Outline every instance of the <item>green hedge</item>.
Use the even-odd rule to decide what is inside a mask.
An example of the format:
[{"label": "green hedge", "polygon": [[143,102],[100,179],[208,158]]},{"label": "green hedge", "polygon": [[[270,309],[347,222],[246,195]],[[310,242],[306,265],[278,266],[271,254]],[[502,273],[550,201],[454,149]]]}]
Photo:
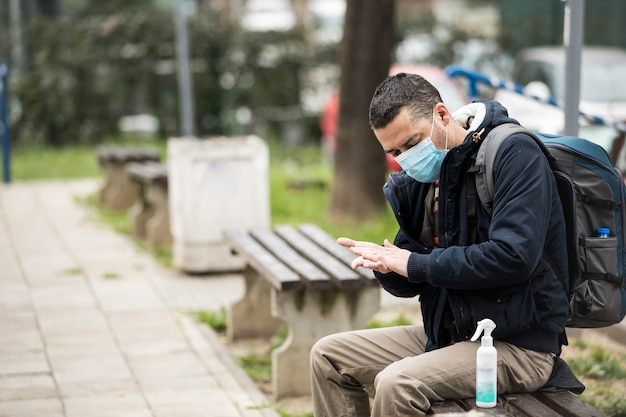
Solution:
[{"label": "green hedge", "polygon": [[[174,23],[171,15],[150,11],[128,11],[106,16],[87,16],[74,21],[35,19],[30,22],[26,30],[28,64],[26,71],[11,80],[12,137],[16,143],[44,143],[58,146],[73,143],[98,143],[106,136],[118,134],[117,124],[120,117],[127,114],[152,113],[160,120],[160,137],[166,137],[178,134],[179,118],[175,52]],[[319,58],[306,42],[304,34],[298,31],[275,33],[248,33],[220,28],[210,17],[196,18],[189,23],[189,31],[195,101],[196,131],[198,135],[230,134],[234,130],[233,115],[239,107],[247,107],[256,115],[268,115],[267,109],[293,108],[300,104],[301,71],[307,63]]]}]

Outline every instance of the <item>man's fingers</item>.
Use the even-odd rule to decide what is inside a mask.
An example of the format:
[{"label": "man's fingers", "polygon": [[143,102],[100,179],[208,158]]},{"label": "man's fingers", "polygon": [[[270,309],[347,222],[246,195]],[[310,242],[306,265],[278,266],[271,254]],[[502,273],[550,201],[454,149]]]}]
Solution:
[{"label": "man's fingers", "polygon": [[354,246],[356,242],[352,239],[344,237],[341,237],[337,239],[337,243],[342,246],[346,247],[350,247]]},{"label": "man's fingers", "polygon": [[384,239],[384,246],[387,247],[396,247],[395,245],[391,243],[388,239]]},{"label": "man's fingers", "polygon": [[384,273],[390,272],[390,269],[385,262],[385,257],[389,248],[397,248],[386,239],[385,238],[383,246],[371,242],[363,241],[358,241],[345,237],[341,237],[337,239],[337,243],[342,246],[347,247],[357,256],[351,263],[351,268],[355,270],[360,267],[375,270]]},{"label": "man's fingers", "polygon": [[354,271],[359,267],[378,271],[384,273],[391,272],[384,263],[365,259],[360,256],[353,260],[351,266]]},{"label": "man's fingers", "polygon": [[[341,237],[336,240],[339,245],[351,248],[379,248],[382,246],[376,243],[365,241],[357,241],[353,239],[345,237]],[[384,246],[391,247],[396,247],[385,238],[385,242]]]},{"label": "man's fingers", "polygon": [[371,260],[378,260],[378,257],[383,255],[382,248],[380,245],[370,246],[359,246],[355,245],[350,248],[351,252],[355,254]]},{"label": "man's fingers", "polygon": [[355,271],[358,267],[363,266],[364,259],[363,258],[359,256],[354,259],[351,264],[351,268]]}]

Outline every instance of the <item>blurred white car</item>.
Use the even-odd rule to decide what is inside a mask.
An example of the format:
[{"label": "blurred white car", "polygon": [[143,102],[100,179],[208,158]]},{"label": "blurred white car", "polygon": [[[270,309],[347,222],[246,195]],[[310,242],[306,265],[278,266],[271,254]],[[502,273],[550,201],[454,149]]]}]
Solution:
[{"label": "blurred white car", "polygon": [[296,16],[289,0],[247,0],[243,12],[240,23],[241,27],[247,31],[259,32],[268,31],[285,31],[293,29],[296,25]]},{"label": "blurred white car", "polygon": [[346,0],[308,0],[307,5],[312,28],[315,41],[321,44],[331,44],[340,42],[342,38],[346,6]]},{"label": "blurred white car", "polygon": [[[607,121],[626,121],[626,84],[623,80],[626,69],[626,50],[617,48],[585,46],[582,51],[581,66],[580,110],[588,115],[597,116]],[[563,46],[542,46],[523,49],[517,54],[513,75],[514,82],[525,87],[525,92],[543,98],[552,97],[563,103],[565,91],[565,50]],[[509,110],[509,114],[529,129],[548,133],[561,134],[564,126],[564,112],[559,108],[548,105],[508,90],[498,90],[493,98],[501,103]],[[600,144],[610,152],[614,140],[617,135],[616,129],[607,125],[591,125],[581,120],[579,135]]]}]

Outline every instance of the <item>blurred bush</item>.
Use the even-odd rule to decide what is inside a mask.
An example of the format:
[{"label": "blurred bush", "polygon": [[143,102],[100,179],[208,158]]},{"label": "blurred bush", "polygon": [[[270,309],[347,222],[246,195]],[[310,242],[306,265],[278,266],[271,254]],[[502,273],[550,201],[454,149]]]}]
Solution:
[{"label": "blurred bush", "polygon": [[[72,21],[37,18],[30,21],[26,34],[29,41],[27,70],[11,81],[12,134],[17,144],[42,143],[57,145],[80,143],[97,143],[107,136],[118,134],[118,121],[121,116],[146,113],[155,115],[160,123],[159,136],[163,138],[178,134],[179,120],[174,28],[172,15],[152,10],[130,10],[114,14],[85,16]],[[301,113],[299,92],[302,86],[302,70],[310,62],[317,59],[301,31],[248,33],[230,29],[222,29],[210,17],[195,17],[189,24],[190,63],[194,87],[196,132],[198,136],[242,133],[238,119],[280,121],[289,108]]]}]

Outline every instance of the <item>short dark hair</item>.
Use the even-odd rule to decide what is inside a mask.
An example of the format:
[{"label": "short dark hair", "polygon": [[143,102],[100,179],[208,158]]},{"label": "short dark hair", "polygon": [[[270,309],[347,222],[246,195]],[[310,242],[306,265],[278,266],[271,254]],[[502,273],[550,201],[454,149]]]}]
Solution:
[{"label": "short dark hair", "polygon": [[386,78],[376,89],[370,104],[369,113],[369,118],[371,129],[380,129],[385,127],[394,120],[401,110],[405,107],[409,109],[411,116],[417,120],[421,118],[431,119],[434,106],[438,103],[442,101],[438,90],[429,82],[419,75],[406,73],[400,73]]}]

